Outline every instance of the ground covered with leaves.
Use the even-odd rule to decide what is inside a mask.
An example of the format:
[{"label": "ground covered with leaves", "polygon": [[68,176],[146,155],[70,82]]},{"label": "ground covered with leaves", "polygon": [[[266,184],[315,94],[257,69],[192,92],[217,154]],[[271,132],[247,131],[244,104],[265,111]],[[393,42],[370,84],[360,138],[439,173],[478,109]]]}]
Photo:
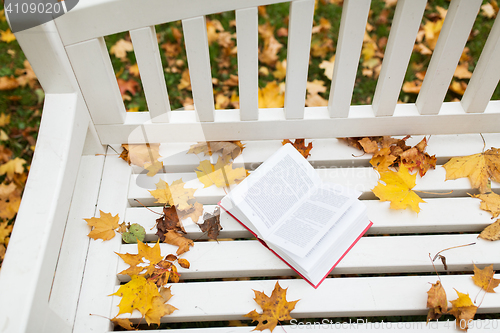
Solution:
[{"label": "ground covered with leaves", "polygon": [[[2,0],[0,10],[0,264],[3,259],[23,191],[33,154],[41,116],[44,93],[5,19]],[[277,4],[259,8],[259,107],[283,107],[283,94],[286,70],[287,25],[289,8],[287,4]],[[343,0],[318,0],[315,11],[306,102],[306,106],[321,106],[327,104],[333,70]],[[218,109],[239,107],[236,47],[236,32],[234,12],[207,16],[207,23],[214,91],[214,103]],[[352,104],[370,104],[372,98],[383,59],[395,7],[396,0],[374,0],[371,7],[352,100]],[[180,21],[156,26],[157,35],[172,109],[192,107],[193,103],[181,25]],[[414,102],[418,93],[445,17],[449,2],[445,0],[429,1],[417,38],[399,100],[404,103]],[[145,111],[147,107],[132,44],[128,32],[105,37],[124,103],[128,111]],[[461,98],[498,11],[498,3],[494,0],[485,0],[474,25],[446,97],[446,101],[455,101]],[[500,89],[496,88],[493,99],[500,99]],[[200,166],[199,174],[204,172],[211,166]]]}]

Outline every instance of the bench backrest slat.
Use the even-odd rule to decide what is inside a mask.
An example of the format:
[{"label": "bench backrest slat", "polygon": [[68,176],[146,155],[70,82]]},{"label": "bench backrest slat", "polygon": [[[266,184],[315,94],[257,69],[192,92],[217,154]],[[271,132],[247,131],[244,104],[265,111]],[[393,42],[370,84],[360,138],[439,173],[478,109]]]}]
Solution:
[{"label": "bench backrest slat", "polygon": [[123,123],[126,111],[121,96],[118,84],[113,69],[109,54],[103,36],[102,37],[79,43],[66,47],[67,52],[74,72],[77,78],[78,83],[94,123],[97,124],[112,124]]},{"label": "bench backrest slat", "polygon": [[310,49],[312,25],[314,10],[314,0],[300,0],[291,2],[290,7],[287,58],[287,65],[285,89],[285,101],[284,105],[285,111],[285,115],[287,119],[302,119],[304,116],[304,109],[305,101]]},{"label": "bench backrest slat", "polygon": [[384,53],[384,58],[373,99],[373,108],[376,116],[392,116],[394,112],[399,96],[413,48],[416,37],[427,2],[426,0],[400,0],[397,5],[386,49]]},{"label": "bench backrest slat", "polygon": [[417,98],[416,104],[420,114],[425,115],[437,114],[439,111],[443,102],[457,65],[461,56],[470,33],[481,4],[482,0],[456,0],[451,2],[429,65],[419,94]]},{"label": "bench backrest slat", "polygon": [[213,89],[208,42],[205,16],[183,20],[182,23],[184,34],[188,64],[191,81],[191,85],[195,107],[200,121],[205,122],[210,121],[214,121],[214,104]]},{"label": "bench backrest slat", "polygon": [[488,37],[482,52],[461,102],[463,107],[466,112],[475,113],[479,113],[484,112],[498,84],[500,77],[500,15],[498,15]]},{"label": "bench backrest slat", "polygon": [[239,88],[240,120],[258,120],[258,11],[256,7],[236,10],[237,50]]},{"label": "bench backrest slat", "polygon": [[160,56],[156,34],[154,26],[142,28],[131,30],[130,34],[134,48],[135,54],[146,99],[152,122],[169,122],[171,112],[164,72]]},{"label": "bench backrest slat", "polygon": [[331,118],[344,118],[348,116],[359,62],[359,57],[361,52],[363,41],[371,0],[344,1],[339,34],[335,59],[335,63],[328,106]]}]

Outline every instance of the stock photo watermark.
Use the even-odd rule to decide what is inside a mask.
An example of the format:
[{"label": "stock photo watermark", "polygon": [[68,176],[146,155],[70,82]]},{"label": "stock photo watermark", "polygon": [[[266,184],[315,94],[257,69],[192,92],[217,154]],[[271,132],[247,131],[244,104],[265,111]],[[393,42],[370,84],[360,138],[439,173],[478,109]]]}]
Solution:
[{"label": "stock photo watermark", "polygon": [[431,321],[426,324],[425,322],[403,322],[375,321],[368,321],[368,319],[359,318],[357,319],[350,319],[347,321],[338,321],[325,318],[320,321],[310,322],[303,322],[296,319],[290,320],[290,326],[286,327],[295,330],[308,330],[312,329],[319,330],[347,329],[351,330],[399,330],[403,329],[426,330],[437,330],[447,328],[465,329],[467,327],[470,329],[474,328],[479,329],[498,329],[500,326],[500,319],[490,319],[462,320],[458,322],[455,320],[435,321]]}]

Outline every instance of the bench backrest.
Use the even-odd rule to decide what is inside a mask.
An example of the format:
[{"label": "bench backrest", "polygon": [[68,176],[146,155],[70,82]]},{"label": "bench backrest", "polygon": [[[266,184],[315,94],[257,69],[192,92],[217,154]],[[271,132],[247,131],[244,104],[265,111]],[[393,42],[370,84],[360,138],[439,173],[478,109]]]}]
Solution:
[{"label": "bench backrest", "polygon": [[[76,93],[77,112],[86,114],[68,119],[75,122],[76,141],[85,139],[87,123],[78,124],[79,118],[89,122],[89,132],[103,144],[219,140],[250,140],[385,135],[497,132],[500,121],[500,101],[489,101],[500,79],[500,18],[496,20],[461,102],[443,103],[445,96],[482,1],[478,0],[452,0],[417,99],[415,104],[397,104],[398,99],[427,0],[398,0],[381,70],[371,105],[352,106],[351,102],[371,0],[344,0],[328,107],[304,107],[315,0],[280,1],[276,0],[188,0],[181,1],[167,0],[81,0],[76,8],[52,22],[15,34],[46,93],[46,104],[55,107],[64,98],[63,104],[73,102],[68,96]],[[285,98],[285,108],[258,109],[258,6],[290,1]],[[236,10],[240,110],[215,110],[205,15],[222,12]],[[171,111],[154,25],[182,19],[195,111]],[[149,112],[126,112],[103,36],[130,30]],[[33,306],[29,316],[33,324],[47,320],[44,313],[35,310],[46,306],[57,258],[57,248],[64,228],[54,225],[52,230],[59,230],[50,252],[43,253],[43,266],[37,267],[37,284],[28,289],[36,290],[32,296]],[[57,213],[63,217],[69,208],[69,198]],[[67,154],[77,154],[74,145],[82,149],[83,143],[72,143]],[[71,183],[65,177],[61,187],[72,193]],[[78,160],[73,167],[66,167],[67,173],[78,168]],[[51,121],[59,121],[54,114]]]},{"label": "bench backrest", "polygon": [[[500,79],[500,24],[498,19],[492,30],[461,102],[443,103],[448,88],[481,4],[481,0],[452,0],[418,96],[415,104],[397,104],[398,99],[427,0],[402,0],[398,2],[372,104],[352,107],[351,101],[371,0],[344,1],[328,107],[305,107],[306,88],[314,8],[315,0],[302,0],[290,1],[289,28],[284,109],[258,109],[258,19],[257,6],[281,2],[276,0],[216,1],[192,0],[184,7],[177,1],[154,0],[139,4],[133,0],[94,1],[81,1],[76,8],[56,20],[57,31],[102,143],[222,140],[281,139],[287,137],[339,137],[348,136],[496,132],[499,118],[499,103],[489,101]],[[236,18],[240,110],[215,110],[205,15],[235,10]],[[154,25],[182,19],[195,111],[171,111]],[[149,111],[145,113],[126,113],[103,36],[129,30],[131,36]],[[46,86],[58,78],[52,75],[47,80]],[[138,125],[144,125],[143,130],[134,132]],[[45,64],[35,66],[35,72]],[[36,57],[43,51],[37,48]]]}]

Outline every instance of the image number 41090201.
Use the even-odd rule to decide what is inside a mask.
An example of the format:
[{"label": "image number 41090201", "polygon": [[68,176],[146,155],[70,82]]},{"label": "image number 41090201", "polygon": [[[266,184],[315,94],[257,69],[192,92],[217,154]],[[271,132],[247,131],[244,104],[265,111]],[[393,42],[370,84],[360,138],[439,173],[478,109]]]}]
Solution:
[{"label": "image number 41090201", "polygon": [[45,23],[65,14],[75,7],[80,0],[64,0],[60,1],[56,0],[5,0],[4,7],[5,13],[11,28],[12,32],[16,33]]}]

